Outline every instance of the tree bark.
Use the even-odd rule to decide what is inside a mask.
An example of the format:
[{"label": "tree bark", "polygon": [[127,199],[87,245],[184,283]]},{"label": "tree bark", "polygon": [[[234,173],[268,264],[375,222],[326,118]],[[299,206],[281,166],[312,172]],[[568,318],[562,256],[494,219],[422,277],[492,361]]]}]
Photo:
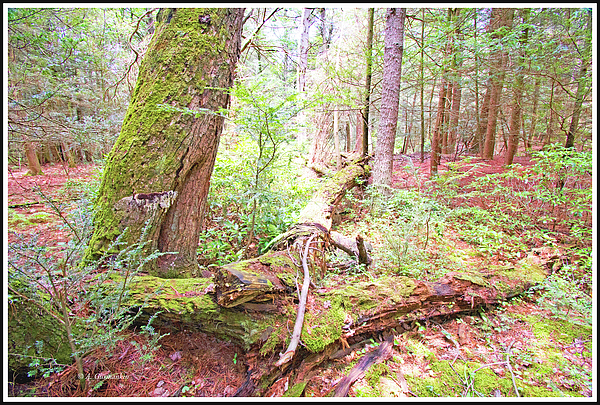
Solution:
[{"label": "tree bark", "polygon": [[[172,252],[160,257],[150,271],[163,277],[177,277],[188,276],[197,269],[196,252],[203,213],[224,119],[218,112],[219,108],[227,107],[229,102],[228,88],[232,85],[240,47],[243,9],[216,9],[190,8],[186,9],[161,9],[157,18],[157,26],[152,41],[141,65],[137,83],[119,136],[108,158],[96,205],[95,227],[86,258],[96,258],[109,250],[112,242],[128,226],[124,241],[130,245],[142,240],[149,241],[146,251]],[[150,214],[151,225],[144,230],[144,222],[134,224],[130,215],[137,206]],[[124,210],[114,210],[118,202]],[[151,201],[151,204],[138,204],[139,201]]]},{"label": "tree bark", "polygon": [[[297,77],[296,88],[299,95],[299,105],[301,106],[305,99],[305,89],[306,73],[308,65],[309,32],[309,31],[313,21],[312,14],[312,8],[304,8],[303,11],[300,29],[300,36],[298,44],[298,58]],[[297,120],[299,127],[297,138],[298,142],[304,142],[307,138],[307,134],[305,126],[306,120],[306,114],[303,108],[298,112]]]},{"label": "tree bark", "polygon": [[446,103],[447,85],[445,77],[442,77],[442,81],[440,85],[437,114],[431,142],[430,174],[431,179],[432,178],[438,175],[438,167],[440,163],[441,151],[441,129],[443,125],[444,115],[444,108]]},{"label": "tree bark", "polygon": [[[506,51],[499,50],[494,52],[493,61],[490,73],[491,77],[490,95],[489,102],[486,132],[484,147],[482,155],[483,159],[493,159],[495,144],[496,127],[498,112],[503,85],[505,72],[505,68],[508,58]],[[498,15],[499,25],[495,31],[493,37],[501,41],[502,37],[500,30],[503,27],[510,27],[513,17],[514,9],[509,8],[507,9],[499,9]]]},{"label": "tree bark", "polygon": [[369,120],[370,98],[371,89],[372,69],[372,45],[373,35],[374,13],[374,8],[368,8],[368,21],[366,51],[366,71],[365,78],[364,99],[364,103],[362,115],[362,156],[368,156],[369,144],[368,128]]},{"label": "tree bark", "polygon": [[458,50],[454,45],[454,41],[459,39],[460,33],[460,26],[458,20],[461,8],[454,8],[452,12],[451,19],[454,29],[452,33],[453,50],[451,66],[452,93],[451,98],[452,102],[449,117],[449,130],[447,146],[447,153],[455,153],[458,134],[458,126],[460,115],[460,110],[462,90],[460,80],[459,70],[462,63],[458,60],[457,55]]},{"label": "tree bark", "polygon": [[[377,139],[373,169],[373,184],[391,187],[393,158],[397,124],[403,48],[404,32],[404,23],[406,15],[406,9],[388,9],[386,16],[384,63],[382,90],[380,124]],[[386,195],[390,191],[384,186],[381,191]]]},{"label": "tree bark", "polygon": [[587,29],[584,48],[582,53],[580,69],[577,76],[577,88],[576,97],[573,109],[573,113],[565,144],[565,148],[573,148],[576,133],[578,129],[580,116],[584,99],[589,87],[587,73],[589,62],[590,64],[591,52],[592,22],[591,9],[587,9]]},{"label": "tree bark", "polygon": [[[510,120],[508,144],[505,160],[505,165],[511,165],[518,148],[522,106],[521,107],[524,82],[525,56],[525,52],[524,48],[526,44],[528,36],[528,27],[524,27],[521,42],[521,52],[519,64],[516,68],[516,78],[513,90],[513,105]],[[523,14],[523,20],[524,24],[528,24],[529,9],[524,9]]]},{"label": "tree bark", "polygon": [[535,132],[536,134],[537,116],[538,112],[537,112],[539,100],[540,89],[540,85],[541,81],[538,75],[535,80],[533,95],[533,104],[531,116],[531,122],[528,135],[524,139],[524,145],[526,150],[529,151],[532,147],[532,142],[534,138]]},{"label": "tree bark", "polygon": [[27,175],[34,176],[43,174],[41,165],[38,158],[35,148],[32,142],[28,141],[25,141],[24,144],[25,153],[28,164],[28,170]]},{"label": "tree bark", "polygon": [[424,33],[425,25],[425,10],[423,7],[421,15],[421,31],[420,68],[420,120],[421,124],[420,133],[420,161],[424,163],[424,159],[425,153],[424,154],[425,135],[425,123],[424,100],[424,87],[425,83],[424,76],[424,41],[425,37]]}]

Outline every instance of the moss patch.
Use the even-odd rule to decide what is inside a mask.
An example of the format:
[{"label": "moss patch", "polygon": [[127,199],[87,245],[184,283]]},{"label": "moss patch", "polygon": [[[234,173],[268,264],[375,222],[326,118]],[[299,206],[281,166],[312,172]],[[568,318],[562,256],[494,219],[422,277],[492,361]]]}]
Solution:
[{"label": "moss patch", "polygon": [[250,317],[242,310],[234,308],[225,308],[218,305],[212,292],[212,278],[164,279],[152,276],[139,276],[131,285],[130,294],[127,304],[134,306],[146,305],[145,312],[150,315],[161,311],[156,320],[157,324],[169,325],[173,323],[184,323],[189,327],[213,334],[220,338],[237,342],[247,350],[251,345],[259,342],[268,328],[275,329],[275,325],[283,323],[283,316],[269,317],[274,326],[258,317]]},{"label": "moss patch", "polygon": [[[55,319],[39,308],[27,302],[12,302],[8,311],[9,318],[8,323],[8,363],[9,369],[19,372],[27,372],[31,361],[35,358],[53,359],[59,364],[68,365],[72,364],[71,351],[64,327]],[[43,365],[45,360],[41,360]]]},{"label": "moss patch", "polygon": [[[476,362],[461,363],[457,362],[451,366],[448,360],[430,362],[431,372],[427,375],[406,373],[405,377],[411,390],[419,396],[460,397],[464,395],[475,396],[475,391],[487,397],[493,396],[493,392],[498,390],[503,397],[516,397],[511,376],[508,372],[502,377],[496,374],[491,368]],[[554,397],[561,396],[561,394],[547,388],[524,383],[521,379],[517,379],[517,388],[521,397]],[[470,391],[466,392],[465,382]]]},{"label": "moss patch", "polygon": [[305,388],[307,384],[307,381],[306,381],[296,384],[288,389],[283,395],[283,397],[300,397],[304,391]]},{"label": "moss patch", "polygon": [[341,297],[336,297],[330,304],[329,308],[325,309],[325,304],[319,312],[310,311],[306,313],[301,336],[302,341],[310,351],[316,353],[320,352],[328,345],[339,339],[341,335],[346,316],[346,312],[343,306],[343,301]]},{"label": "moss patch", "polygon": [[392,305],[404,302],[405,299],[410,296],[416,286],[414,279],[401,276],[382,276],[375,280],[362,282],[341,286],[332,292],[333,295],[342,297],[353,309],[352,315],[355,320],[360,316],[368,313],[380,305]]}]

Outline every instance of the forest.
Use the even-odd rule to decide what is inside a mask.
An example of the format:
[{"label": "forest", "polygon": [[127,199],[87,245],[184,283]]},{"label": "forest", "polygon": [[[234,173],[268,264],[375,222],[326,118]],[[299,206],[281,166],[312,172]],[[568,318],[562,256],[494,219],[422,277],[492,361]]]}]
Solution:
[{"label": "forest", "polygon": [[35,8],[5,3],[5,167],[4,400],[50,397],[250,397],[487,398],[575,397],[595,401],[596,309],[592,295],[597,283],[594,258],[596,112],[593,102],[595,4],[570,8],[453,7],[401,8],[127,8]]}]

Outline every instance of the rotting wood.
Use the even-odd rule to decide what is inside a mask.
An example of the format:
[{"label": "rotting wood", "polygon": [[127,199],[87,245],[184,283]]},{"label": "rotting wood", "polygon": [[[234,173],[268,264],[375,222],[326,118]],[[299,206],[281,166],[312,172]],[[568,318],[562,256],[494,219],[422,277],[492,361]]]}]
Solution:
[{"label": "rotting wood", "polygon": [[374,364],[378,362],[381,362],[387,359],[391,353],[394,338],[393,334],[389,334],[376,350],[363,356],[351,370],[348,375],[343,378],[337,385],[334,392],[334,397],[344,397],[348,395],[348,392],[352,384],[357,380],[363,377],[368,369]]},{"label": "rotting wood", "polygon": [[[319,243],[325,243],[330,230],[319,222],[297,223],[271,245],[271,251],[259,257],[229,264],[219,269],[215,278],[179,279],[166,280],[147,276],[133,286],[130,304],[146,302],[145,313],[148,317],[158,313],[154,321],[156,326],[170,327],[183,324],[239,344],[246,353],[249,378],[239,396],[262,396],[269,392],[270,385],[285,376],[289,377],[289,387],[296,385],[296,392],[316,366],[344,347],[370,335],[402,327],[415,321],[472,311],[483,305],[493,305],[524,292],[530,287],[543,281],[556,255],[551,252],[533,252],[518,263],[501,268],[448,273],[435,283],[398,276],[385,275],[375,279],[350,285],[341,280],[339,285],[317,288],[310,294],[300,335],[302,343],[285,367],[277,367],[278,352],[288,346],[292,320],[297,318],[299,304],[296,295],[299,271],[302,262],[300,253],[289,248],[298,246],[312,235],[319,233],[324,237]],[[307,264],[312,273],[317,269],[313,258]],[[340,194],[331,193],[329,201],[337,201]],[[168,288],[159,289],[161,285],[173,286],[175,290]]]},{"label": "rotting wood", "polygon": [[[295,319],[298,305],[290,294],[297,289],[288,287],[294,280],[281,281],[283,289],[263,295],[239,305],[229,308],[218,305],[212,278],[166,280],[148,276],[133,283],[130,300],[146,302],[145,315],[158,314],[153,324],[158,327],[171,327],[183,324],[237,343],[246,351],[247,365],[252,371],[246,390],[254,387],[252,392],[244,395],[265,395],[271,383],[288,373],[300,374],[302,362],[314,354],[321,354],[320,361],[325,361],[340,350],[343,340],[353,344],[367,336],[399,328],[407,329],[404,325],[440,316],[451,316],[475,310],[482,306],[498,304],[525,291],[534,285],[543,281],[555,258],[551,253],[538,252],[539,256],[534,253],[512,266],[470,272],[450,272],[434,283],[398,276],[383,276],[377,279],[348,285],[343,284],[315,290],[307,304],[304,322],[300,338],[304,345],[298,349],[287,367],[275,367],[279,349],[284,347],[289,334],[290,320]],[[291,276],[289,262],[273,260],[268,269],[269,273]],[[287,252],[277,252],[275,259],[287,258]],[[290,379],[290,386],[298,383],[297,376]],[[243,306],[257,304],[253,310]],[[267,304],[270,310],[262,310],[261,306]]]}]

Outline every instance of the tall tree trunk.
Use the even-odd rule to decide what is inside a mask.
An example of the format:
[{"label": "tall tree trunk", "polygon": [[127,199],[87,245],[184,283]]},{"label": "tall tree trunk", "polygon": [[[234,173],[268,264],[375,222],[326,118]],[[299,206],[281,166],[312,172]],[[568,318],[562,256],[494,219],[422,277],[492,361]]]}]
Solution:
[{"label": "tall tree trunk", "polygon": [[[475,72],[474,76],[475,94],[475,112],[476,124],[475,133],[472,144],[469,147],[470,152],[478,154],[481,152],[482,148],[480,127],[481,117],[480,119],[479,84],[479,58],[478,53],[479,52],[475,51],[474,58],[474,66]],[[478,44],[477,37],[477,8],[474,8],[473,20],[474,36],[473,34],[474,45]]]},{"label": "tall tree trunk", "polygon": [[[335,152],[336,162],[336,166],[337,170],[340,170],[342,165],[342,161],[340,143],[340,139],[339,132],[340,128],[339,121],[339,107],[340,106],[336,105],[333,113],[334,115],[333,135],[334,141]],[[338,71],[340,59],[339,50],[336,55],[336,71]]]},{"label": "tall tree trunk", "polygon": [[25,141],[24,144],[25,153],[28,165],[28,170],[27,175],[34,176],[43,174],[41,165],[38,158],[35,147],[31,141]]},{"label": "tall tree trunk", "polygon": [[160,10],[157,17],[157,28],[139,70],[138,80],[119,136],[108,158],[96,204],[95,227],[86,256],[93,259],[108,251],[116,237],[128,229],[123,241],[131,245],[139,240],[148,241],[147,251],[157,250],[164,253],[149,270],[162,277],[185,277],[197,269],[196,253],[206,200],[224,118],[215,112],[229,104],[229,93],[226,89],[232,86],[236,64],[239,58],[243,9],[176,8]]},{"label": "tall tree trunk", "polygon": [[450,119],[450,108],[452,104],[452,100],[454,83],[452,81],[448,81],[447,84],[445,102],[443,110],[443,114],[444,116],[441,129],[441,146],[442,154],[449,154],[448,147],[449,121]]},{"label": "tall tree trunk", "polygon": [[[451,71],[452,69],[452,93],[451,98],[452,102],[450,111],[449,122],[449,130],[447,146],[448,152],[446,153],[455,153],[458,134],[458,124],[460,115],[461,95],[461,88],[459,70],[462,63],[457,60],[457,49],[455,49],[452,58]],[[453,40],[459,39],[460,33],[460,27],[458,19],[461,9],[457,8],[454,8],[452,14],[452,22],[454,26],[453,36]]]},{"label": "tall tree trunk", "polygon": [[[444,56],[441,75],[442,80],[440,86],[436,119],[432,137],[431,146],[430,173],[431,178],[437,176],[442,152],[447,153],[447,125],[449,117],[448,110],[448,99],[451,95],[452,91],[452,84],[448,79],[448,72],[449,68],[448,63],[453,50],[452,35],[450,35],[444,46]],[[448,10],[448,21],[451,23],[453,12],[450,7]]]},{"label": "tall tree trunk", "polygon": [[[505,165],[511,165],[518,148],[519,140],[519,135],[521,120],[521,114],[522,108],[521,103],[524,84],[525,54],[525,49],[528,37],[528,28],[525,26],[520,44],[521,50],[520,60],[516,69],[516,78],[513,90],[513,105],[510,120],[508,144],[505,160]],[[523,23],[527,25],[530,9],[523,9]]]},{"label": "tall tree trunk", "polygon": [[369,144],[368,128],[369,120],[370,98],[371,89],[372,71],[372,43],[373,37],[374,15],[374,8],[368,8],[368,22],[366,51],[366,67],[364,95],[364,103],[362,115],[362,156],[368,156]]},{"label": "tall tree trunk", "polygon": [[553,77],[551,79],[552,84],[551,86],[551,90],[549,104],[550,115],[546,129],[546,132],[542,144],[542,148],[551,143],[553,132],[553,126],[555,118],[554,107],[554,97],[556,82]]},{"label": "tall tree trunk", "polygon": [[531,122],[529,132],[524,140],[526,150],[529,151],[532,147],[531,143],[534,137],[536,131],[537,119],[537,112],[539,100],[540,88],[541,81],[538,75],[535,80],[533,95],[533,104],[531,116]]},{"label": "tall tree trunk", "polygon": [[447,85],[446,79],[442,76],[442,81],[440,85],[438,104],[438,111],[432,137],[431,146],[430,171],[430,177],[432,178],[438,175],[438,167],[440,162],[441,152],[441,129],[443,124],[444,114],[444,107],[446,103]]},{"label": "tall tree trunk", "polygon": [[363,122],[364,120],[362,111],[357,111],[356,116],[356,124],[355,131],[356,129],[355,140],[355,146],[354,151],[362,155],[363,149],[363,130],[364,132]]},{"label": "tall tree trunk", "polygon": [[[300,36],[298,46],[298,58],[296,90],[299,94],[299,104],[302,105],[305,98],[305,81],[308,64],[309,32],[313,20],[312,15],[312,8],[304,8],[300,28]],[[300,142],[304,142],[307,138],[307,134],[305,125],[306,121],[306,114],[304,109],[300,109],[297,117],[298,127],[297,140]]]},{"label": "tall tree trunk", "polygon": [[452,89],[453,90],[452,99],[452,105],[450,113],[449,131],[448,143],[448,147],[449,153],[456,153],[458,134],[458,126],[460,115],[460,111],[461,99],[462,91],[460,83],[456,80]]},{"label": "tall tree trunk", "polygon": [[579,125],[579,121],[584,99],[589,87],[587,75],[587,71],[591,60],[591,49],[592,27],[592,22],[591,9],[587,9],[587,32],[589,37],[584,40],[585,42],[581,58],[581,65],[577,77],[577,88],[576,97],[573,109],[573,113],[565,144],[565,148],[573,148],[576,133]]},{"label": "tall tree trunk", "polygon": [[[499,50],[494,53],[491,71],[491,87],[485,141],[482,156],[485,159],[493,159],[495,145],[496,125],[505,72],[505,68],[508,58],[506,51]],[[503,27],[510,27],[515,9],[509,8],[507,9],[499,9],[498,16],[499,23],[498,28],[494,32],[494,37],[501,40],[503,36],[500,30]]]},{"label": "tall tree trunk", "polygon": [[424,43],[425,14],[425,8],[422,8],[421,19],[422,19],[421,26],[421,38],[420,61],[420,117],[421,121],[420,136],[420,157],[421,162],[424,162],[425,126],[424,98]]},{"label": "tall tree trunk", "polygon": [[[403,54],[404,24],[407,10],[403,8],[389,8],[386,14],[385,43],[381,106],[380,124],[377,139],[373,171],[373,183],[377,185],[383,185],[391,187],[392,178],[393,155],[398,115],[402,59]],[[384,187],[381,191],[386,194],[390,191]]]}]

